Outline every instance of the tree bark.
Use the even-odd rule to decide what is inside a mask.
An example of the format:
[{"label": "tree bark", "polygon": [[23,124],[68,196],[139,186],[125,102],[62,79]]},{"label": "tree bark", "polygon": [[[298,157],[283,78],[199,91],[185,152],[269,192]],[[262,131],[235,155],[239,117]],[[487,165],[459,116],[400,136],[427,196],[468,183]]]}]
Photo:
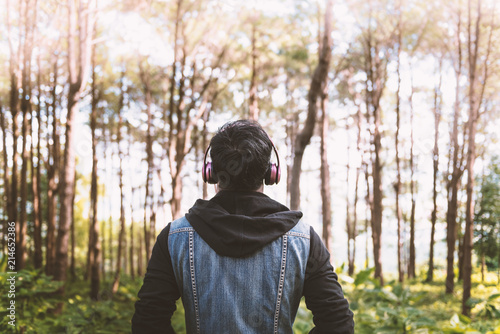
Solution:
[{"label": "tree bark", "polygon": [[4,223],[2,227],[2,251],[6,249],[6,244],[7,240],[6,236],[7,230],[7,226],[6,222],[9,221],[9,214],[10,206],[11,197],[10,199],[9,172],[7,148],[7,127],[8,127],[3,108],[0,102],[0,126],[2,133],[2,144],[3,166],[3,179],[4,185],[3,194],[3,200],[4,206],[2,209],[4,213]]},{"label": "tree bark", "polygon": [[350,152],[349,125],[349,117],[347,117],[346,120],[347,149],[346,177],[346,228],[348,240],[347,244],[348,266],[348,272],[351,277],[354,272],[354,255],[351,249],[354,243],[354,239],[353,235],[355,234],[353,227],[353,224],[351,220],[351,212],[349,195],[350,181]]},{"label": "tree bark", "polygon": [[328,107],[328,100],[327,77],[325,77],[323,83],[323,90],[321,94],[321,109],[322,113],[321,120],[321,141],[320,148],[321,164],[320,168],[321,186],[322,210],[322,223],[323,227],[322,232],[323,240],[328,251],[331,253],[331,218],[332,214],[331,201],[330,174],[330,169],[328,161],[328,146],[329,120],[327,109]]},{"label": "tree bark", "polygon": [[446,219],[447,223],[447,273],[445,285],[446,293],[451,294],[454,290],[454,258],[457,236],[457,223],[458,197],[458,189],[460,184],[460,180],[463,172],[462,161],[459,157],[460,145],[459,146],[458,135],[459,131],[458,127],[458,123],[460,116],[460,79],[462,72],[462,64],[461,35],[461,13],[459,10],[458,17],[456,38],[457,44],[457,65],[455,69],[456,82],[455,87],[454,117],[450,140],[451,172],[451,178],[447,184],[447,198],[448,198]]},{"label": "tree bark", "polygon": [[123,118],[121,113],[123,108],[124,98],[124,73],[123,71],[120,83],[120,96],[118,106],[118,115],[117,138],[116,140],[117,142],[119,161],[119,177],[120,199],[120,229],[118,241],[118,247],[117,258],[114,281],[112,287],[112,294],[116,293],[118,289],[120,279],[122,260],[122,255],[126,254],[126,251],[123,251],[124,247],[125,230],[125,211],[124,200],[123,177],[123,170],[122,166],[123,160],[123,154],[121,150],[120,144],[122,139],[121,134],[121,130],[123,123]]},{"label": "tree bark", "polygon": [[416,204],[415,195],[415,183],[414,176],[415,172],[414,151],[414,120],[413,99],[414,91],[412,66],[411,65],[411,61],[410,59],[411,92],[409,97],[410,111],[410,186],[411,202],[410,225],[410,235],[409,254],[408,271],[407,276],[411,279],[416,277],[416,260],[415,237],[415,209]]},{"label": "tree bark", "polygon": [[[16,261],[18,256],[18,248],[21,246],[18,244],[20,233],[19,234],[18,209],[18,157],[17,144],[19,136],[18,128],[19,96],[19,78],[20,74],[19,69],[19,65],[21,58],[21,43],[19,43],[17,53],[13,44],[12,37],[10,14],[10,1],[7,1],[6,12],[7,20],[7,32],[10,55],[9,62],[10,88],[10,98],[9,105],[12,118],[12,137],[13,145],[12,166],[9,211],[9,221],[16,223]],[[22,29],[19,29],[18,41],[22,41]],[[22,16],[21,1],[20,5],[19,16],[22,17]],[[16,262],[16,269],[20,269],[17,262]]]},{"label": "tree bark", "polygon": [[[90,45],[92,38],[92,29],[93,25],[90,19],[91,13],[94,8],[93,1],[89,1],[84,16],[82,3],[78,14],[79,42],[78,66],[77,63],[77,55],[75,55],[75,33],[77,24],[74,18],[76,12],[73,0],[68,0],[68,24],[69,28],[68,41],[68,63],[69,77],[68,110],[66,121],[65,145],[61,184],[61,195],[58,233],[56,241],[55,279],[59,281],[65,281],[68,264],[68,251],[69,227],[71,220],[71,209],[74,189],[75,177],[76,158],[74,148],[74,123],[75,115],[79,110],[79,102],[81,94],[86,85],[90,56]],[[64,293],[64,285],[61,289],[61,293]]]},{"label": "tree bark", "polygon": [[[36,161],[37,159],[36,168],[34,164],[35,156],[34,152],[35,148],[32,141],[31,153],[32,181],[33,203],[33,225],[34,229],[33,233],[34,247],[34,267],[39,270],[43,265],[42,240],[42,230],[41,225],[43,216],[42,212],[41,171],[42,162],[41,145],[41,126],[42,122],[41,111],[41,70],[40,57],[38,57],[37,89],[38,93],[37,100],[38,100],[37,107],[37,144],[36,148],[37,156]],[[33,122],[34,118],[32,115],[32,122],[31,129],[33,129]],[[36,137],[32,132],[32,138]]]},{"label": "tree bark", "polygon": [[[55,57],[53,68],[53,85],[51,88],[51,103],[50,107],[52,115],[52,145],[49,145],[49,155],[47,169],[48,186],[47,195],[47,222],[46,247],[46,258],[45,273],[50,276],[54,274],[55,252],[55,240],[56,218],[58,187],[58,181],[56,178],[59,173],[60,147],[59,140],[57,113],[56,114],[57,104],[57,99],[56,90],[58,82],[58,76],[57,57]],[[49,135],[47,135],[46,143],[49,143]],[[48,120],[47,121],[47,127],[49,127]]]},{"label": "tree bark", "polygon": [[100,278],[101,251],[100,242],[100,231],[99,222],[97,218],[98,210],[98,173],[97,144],[98,144],[96,132],[97,128],[97,106],[100,94],[97,90],[96,85],[95,66],[95,47],[92,50],[92,71],[91,94],[91,109],[90,122],[92,146],[92,166],[91,179],[90,202],[89,246],[88,251],[88,263],[90,271],[90,277],[91,281],[90,286],[90,298],[93,300],[99,300]]},{"label": "tree bark", "polygon": [[404,274],[402,256],[403,247],[402,232],[402,214],[399,201],[400,201],[401,187],[401,172],[399,150],[399,140],[401,111],[400,113],[401,99],[400,93],[401,87],[401,56],[400,58],[402,40],[401,36],[402,34],[401,9],[399,6],[398,27],[398,32],[397,39],[398,37],[397,49],[397,83],[398,81],[396,96],[396,122],[395,145],[395,150],[396,170],[397,174],[396,178],[396,182],[394,186],[395,194],[395,207],[397,222],[397,250],[398,272],[398,282],[404,282]]},{"label": "tree bark", "polygon": [[[477,69],[479,57],[479,49],[481,34],[480,28],[482,15],[481,0],[477,1],[477,15],[475,26],[474,37],[472,33],[471,0],[468,0],[468,38],[467,42],[468,46],[469,80],[469,112],[468,131],[467,172],[467,184],[466,191],[467,195],[466,206],[466,223],[464,237],[464,252],[462,314],[470,316],[470,307],[466,304],[471,295],[472,256],[474,229],[475,200],[474,195],[474,187],[475,183],[474,174],[474,167],[476,156],[476,145],[475,140],[480,107],[488,78],[489,59],[492,42],[492,38],[494,23],[494,10],[493,10],[487,47],[484,63],[484,72],[482,77],[477,73]],[[475,90],[480,87],[479,93]]]},{"label": "tree bark", "polygon": [[308,111],[306,120],[303,128],[301,132],[296,135],[295,146],[291,176],[290,199],[290,206],[292,210],[298,210],[300,207],[300,179],[302,168],[302,162],[305,149],[309,143],[314,131],[314,127],[316,122],[317,112],[317,100],[321,95],[322,89],[322,85],[327,78],[330,65],[332,45],[333,42],[331,37],[332,25],[332,10],[333,0],[327,0],[326,4],[323,40],[319,52],[319,62],[314,72],[312,77],[308,94]]},{"label": "tree bark", "polygon": [[434,277],[434,254],[435,234],[438,208],[437,203],[437,199],[438,193],[437,189],[439,166],[439,147],[438,143],[439,137],[439,126],[441,118],[441,95],[442,73],[442,57],[439,64],[439,82],[434,92],[434,129],[435,127],[434,136],[433,161],[433,210],[431,216],[431,233],[429,257],[428,270],[426,282],[432,282]]},{"label": "tree bark", "polygon": [[251,39],[252,47],[251,53],[252,69],[251,79],[249,93],[249,119],[257,121],[259,118],[259,113],[257,93],[257,87],[256,80],[257,74],[256,63],[257,59],[256,38],[256,19],[255,16],[252,20],[252,35]]}]

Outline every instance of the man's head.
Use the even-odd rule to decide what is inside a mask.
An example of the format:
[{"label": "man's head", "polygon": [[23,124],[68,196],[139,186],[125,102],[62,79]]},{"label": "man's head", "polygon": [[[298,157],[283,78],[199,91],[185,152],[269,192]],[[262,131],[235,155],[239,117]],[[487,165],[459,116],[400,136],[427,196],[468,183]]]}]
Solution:
[{"label": "man's head", "polygon": [[218,184],[221,189],[236,190],[249,190],[253,191],[258,189],[262,186],[264,178],[269,171],[270,165],[270,158],[273,145],[267,134],[257,122],[246,120],[239,120],[224,124],[212,139],[210,143],[211,148],[210,153],[212,161],[212,172],[214,179]]}]

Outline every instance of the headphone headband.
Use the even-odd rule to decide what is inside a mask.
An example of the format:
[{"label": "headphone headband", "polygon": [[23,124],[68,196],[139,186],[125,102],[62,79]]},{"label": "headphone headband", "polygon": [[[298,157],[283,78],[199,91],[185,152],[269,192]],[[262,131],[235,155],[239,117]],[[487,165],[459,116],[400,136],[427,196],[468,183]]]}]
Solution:
[{"label": "headphone headband", "polygon": [[[269,162],[269,166],[264,178],[265,185],[269,185],[278,184],[280,180],[281,176],[280,162],[278,153],[273,141],[269,138],[272,145],[273,150],[275,153],[277,160],[277,164]],[[202,172],[202,177],[204,182],[211,184],[216,184],[218,181],[214,174],[213,168],[212,166],[212,162],[207,162],[207,156],[211,147],[210,143],[205,152],[204,156]]]}]

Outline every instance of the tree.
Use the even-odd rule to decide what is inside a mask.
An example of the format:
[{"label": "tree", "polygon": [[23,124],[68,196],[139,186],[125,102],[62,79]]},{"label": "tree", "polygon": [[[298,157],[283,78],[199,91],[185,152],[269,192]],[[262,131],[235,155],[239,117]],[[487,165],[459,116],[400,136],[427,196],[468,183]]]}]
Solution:
[{"label": "tree", "polygon": [[461,179],[464,170],[463,157],[464,157],[463,150],[464,146],[460,147],[459,138],[459,126],[461,102],[461,96],[460,92],[461,86],[460,81],[462,74],[462,62],[461,25],[461,8],[459,7],[457,14],[457,20],[455,46],[457,54],[455,59],[453,59],[456,83],[455,84],[455,98],[453,120],[453,124],[450,132],[449,163],[448,171],[447,194],[448,201],[447,206],[447,213],[446,217],[447,225],[447,273],[445,286],[447,295],[453,293],[454,289],[454,262],[455,246],[457,238],[457,221],[458,199],[458,193]]},{"label": "tree", "polygon": [[[69,77],[68,110],[66,118],[65,145],[62,169],[62,178],[60,181],[60,191],[61,197],[58,233],[56,241],[56,255],[54,273],[55,279],[59,281],[65,281],[68,264],[68,250],[69,228],[72,217],[72,202],[74,189],[75,177],[74,130],[73,125],[75,115],[79,109],[79,104],[82,93],[87,83],[90,58],[90,45],[92,40],[93,16],[95,9],[95,4],[93,0],[88,1],[84,11],[84,5],[80,3],[80,9],[76,18],[76,12],[74,0],[68,0],[68,69]],[[77,30],[78,25],[78,38],[74,38]],[[78,52],[76,52],[76,41],[78,41]],[[63,288],[60,292],[64,292]]]},{"label": "tree", "polygon": [[442,73],[442,56],[439,62],[439,80],[434,90],[433,108],[434,116],[434,146],[432,154],[433,156],[433,209],[431,215],[431,232],[429,256],[428,268],[427,279],[426,277],[427,282],[432,282],[434,275],[434,253],[435,235],[437,216],[438,208],[437,201],[438,191],[437,186],[438,182],[439,162],[439,147],[438,143],[439,139],[439,126],[441,118],[441,95]]},{"label": "tree", "polygon": [[97,106],[100,99],[101,93],[97,88],[96,79],[95,47],[92,50],[92,71],[91,94],[91,107],[90,124],[92,140],[92,170],[91,175],[90,204],[89,244],[88,253],[88,260],[90,272],[91,285],[90,298],[93,300],[99,300],[100,278],[101,251],[100,238],[99,236],[100,232],[99,221],[97,217],[98,209],[98,178],[97,171],[98,167],[97,150],[97,137],[96,133],[97,123]]},{"label": "tree", "polygon": [[[112,293],[115,294],[118,289],[120,278],[122,262],[122,256],[126,253],[124,245],[125,232],[125,211],[124,198],[123,169],[122,165],[124,157],[120,146],[122,139],[121,130],[123,123],[122,111],[124,104],[124,97],[126,88],[124,82],[125,71],[123,70],[120,82],[120,95],[117,108],[118,119],[117,132],[117,136],[116,140],[118,149],[119,163],[119,177],[120,199],[120,230],[118,240],[117,262],[116,263],[115,275],[112,287]],[[123,261],[125,265],[127,261]]]},{"label": "tree", "polygon": [[[485,266],[489,269],[498,268],[500,246],[498,238],[500,231],[500,206],[497,205],[500,201],[500,161],[497,155],[492,159],[487,169],[487,173],[480,178],[480,187],[474,220],[475,224],[474,235],[474,249],[479,255],[479,259],[483,281],[484,281]],[[495,262],[495,257],[498,260]]]},{"label": "tree", "polygon": [[466,207],[466,222],[464,238],[464,266],[462,312],[465,316],[470,314],[470,305],[467,303],[471,295],[472,255],[473,241],[475,200],[474,195],[474,167],[476,156],[476,142],[477,123],[486,85],[489,77],[489,56],[490,56],[495,14],[495,10],[492,10],[491,22],[490,22],[488,38],[484,58],[484,62],[482,67],[483,73],[479,73],[480,68],[479,59],[479,53],[481,46],[480,39],[484,33],[481,29],[482,9],[481,0],[477,0],[477,11],[475,21],[475,26],[473,29],[472,4],[472,0],[468,0],[467,48],[469,89],[468,97],[469,103],[468,138],[467,160],[466,164],[467,174],[467,185],[466,190],[467,194]]},{"label": "tree", "polygon": [[302,167],[302,161],[305,149],[310,142],[313,133],[317,115],[317,103],[322,91],[322,86],[325,81],[329,71],[331,57],[332,43],[331,33],[332,29],[332,9],[333,1],[327,0],[325,10],[325,15],[323,39],[319,53],[319,62],[312,76],[307,99],[308,101],[308,108],[307,117],[303,129],[297,134],[294,147],[293,165],[291,173],[290,202],[290,206],[292,210],[297,210],[300,206],[300,178]]}]

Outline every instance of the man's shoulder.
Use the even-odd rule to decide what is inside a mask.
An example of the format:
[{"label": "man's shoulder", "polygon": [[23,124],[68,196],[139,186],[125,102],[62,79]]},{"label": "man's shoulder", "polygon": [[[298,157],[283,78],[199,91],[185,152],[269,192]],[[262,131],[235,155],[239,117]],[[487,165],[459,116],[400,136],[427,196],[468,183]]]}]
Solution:
[{"label": "man's shoulder", "polygon": [[310,225],[306,223],[303,219],[300,219],[297,223],[292,229],[287,232],[288,235],[298,236],[301,237],[310,238],[310,229],[311,229]]},{"label": "man's shoulder", "polygon": [[170,223],[170,229],[169,234],[177,233],[179,232],[192,230],[193,228],[185,216],[184,216],[177,219]]}]

